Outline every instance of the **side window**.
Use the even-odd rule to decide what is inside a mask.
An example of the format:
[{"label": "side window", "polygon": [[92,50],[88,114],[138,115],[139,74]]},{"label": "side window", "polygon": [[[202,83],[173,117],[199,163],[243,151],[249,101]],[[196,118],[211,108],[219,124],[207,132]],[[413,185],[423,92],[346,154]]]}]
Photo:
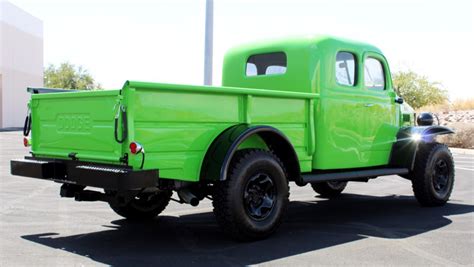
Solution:
[{"label": "side window", "polygon": [[385,88],[385,80],[384,71],[382,63],[378,60],[370,57],[365,60],[364,72],[365,86],[370,89],[380,90],[384,90]]},{"label": "side window", "polygon": [[351,86],[355,86],[355,72],[356,68],[355,64],[355,57],[352,53],[346,52],[338,52],[336,56],[335,70],[337,83],[341,85]]},{"label": "side window", "polygon": [[246,68],[246,75],[249,76],[265,75],[274,74],[282,74],[286,73],[287,65],[287,61],[286,54],[282,52],[276,52],[274,53],[270,53],[253,55],[248,58]]}]

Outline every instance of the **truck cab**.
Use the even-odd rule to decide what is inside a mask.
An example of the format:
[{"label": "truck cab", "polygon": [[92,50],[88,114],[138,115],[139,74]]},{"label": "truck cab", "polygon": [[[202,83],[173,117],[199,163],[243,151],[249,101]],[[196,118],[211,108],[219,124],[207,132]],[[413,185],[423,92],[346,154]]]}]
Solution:
[{"label": "truck cab", "polygon": [[413,113],[402,114],[400,98],[396,94],[393,87],[389,66],[381,51],[372,45],[326,36],[310,36],[303,38],[287,39],[280,41],[270,41],[238,47],[229,51],[225,57],[222,80],[223,86],[253,88],[318,94],[319,98],[314,105],[315,139],[312,168],[323,170],[387,165],[389,158],[391,146],[396,139],[396,134],[400,126],[414,124]]}]

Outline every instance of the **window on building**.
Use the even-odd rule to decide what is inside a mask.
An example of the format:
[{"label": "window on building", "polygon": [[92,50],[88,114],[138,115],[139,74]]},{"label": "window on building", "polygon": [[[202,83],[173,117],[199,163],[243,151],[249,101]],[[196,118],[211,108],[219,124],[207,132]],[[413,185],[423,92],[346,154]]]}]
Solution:
[{"label": "window on building", "polygon": [[365,86],[370,89],[380,90],[384,90],[385,88],[385,79],[383,67],[382,63],[378,60],[370,57],[365,60],[364,73]]},{"label": "window on building", "polygon": [[337,83],[341,85],[351,86],[355,86],[355,82],[356,64],[355,57],[352,53],[346,52],[338,52],[336,56],[335,70]]},{"label": "window on building", "polygon": [[268,75],[275,74],[282,74],[286,73],[287,65],[287,61],[286,54],[282,52],[276,52],[272,53],[260,54],[250,56],[247,61],[246,72],[246,76]]}]

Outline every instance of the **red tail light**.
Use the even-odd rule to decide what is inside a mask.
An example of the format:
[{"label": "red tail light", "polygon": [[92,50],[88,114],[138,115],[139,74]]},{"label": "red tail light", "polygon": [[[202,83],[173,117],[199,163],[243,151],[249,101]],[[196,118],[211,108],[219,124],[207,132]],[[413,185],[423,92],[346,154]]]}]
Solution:
[{"label": "red tail light", "polygon": [[129,146],[130,150],[130,151],[132,154],[136,154],[142,152],[143,150],[143,148],[139,143],[135,142],[131,142]]},{"label": "red tail light", "polygon": [[29,147],[30,145],[30,140],[28,138],[24,137],[23,142],[23,143],[25,147]]}]

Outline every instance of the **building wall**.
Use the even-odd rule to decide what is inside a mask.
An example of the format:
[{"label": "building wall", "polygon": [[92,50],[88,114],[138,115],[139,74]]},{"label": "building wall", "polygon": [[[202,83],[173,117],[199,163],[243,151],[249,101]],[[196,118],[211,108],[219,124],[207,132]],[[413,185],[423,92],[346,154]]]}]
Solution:
[{"label": "building wall", "polygon": [[25,89],[28,87],[43,87],[43,22],[8,2],[0,0],[0,107],[0,128],[18,127],[22,127],[27,110],[27,104],[29,96]]}]

